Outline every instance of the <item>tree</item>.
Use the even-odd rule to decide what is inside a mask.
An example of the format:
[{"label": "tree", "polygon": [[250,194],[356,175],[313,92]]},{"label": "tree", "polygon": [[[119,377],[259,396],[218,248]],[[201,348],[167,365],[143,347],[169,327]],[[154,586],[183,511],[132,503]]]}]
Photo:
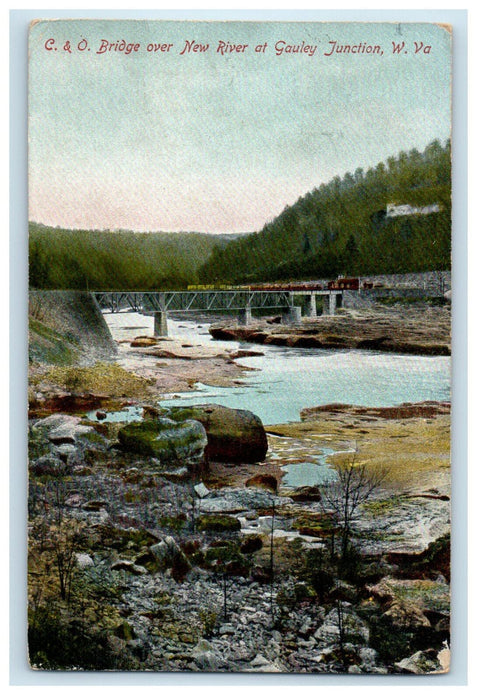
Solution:
[{"label": "tree", "polygon": [[34,241],[30,243],[29,254],[29,284],[31,288],[42,289],[48,287],[50,281],[49,276],[49,267],[45,255],[38,242]]},{"label": "tree", "polygon": [[337,479],[321,487],[322,503],[325,508],[332,511],[341,531],[341,545],[340,558],[342,563],[346,563],[351,551],[351,538],[353,534],[353,528],[357,518],[359,509],[382,484],[386,476],[386,469],[371,470],[366,463],[359,460],[356,450],[351,457],[336,468]]}]

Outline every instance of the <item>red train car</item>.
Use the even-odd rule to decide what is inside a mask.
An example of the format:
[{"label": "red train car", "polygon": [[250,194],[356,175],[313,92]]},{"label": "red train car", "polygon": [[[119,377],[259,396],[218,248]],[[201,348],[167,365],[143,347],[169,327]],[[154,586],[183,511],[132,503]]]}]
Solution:
[{"label": "red train car", "polygon": [[328,290],[360,290],[360,283],[359,278],[347,278],[343,277],[328,282]]},{"label": "red train car", "polygon": [[268,283],[252,285],[247,288],[253,291],[284,291],[301,292],[320,291],[324,288],[320,284],[312,282],[305,282],[301,283],[297,282],[293,282],[289,283]]}]

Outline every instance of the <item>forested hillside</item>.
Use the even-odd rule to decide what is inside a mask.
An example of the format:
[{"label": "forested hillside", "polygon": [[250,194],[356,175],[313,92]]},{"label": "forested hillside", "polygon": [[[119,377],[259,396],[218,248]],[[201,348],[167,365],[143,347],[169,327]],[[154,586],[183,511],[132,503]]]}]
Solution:
[{"label": "forested hillside", "polygon": [[40,289],[82,289],[99,290],[116,289],[127,290],[176,289],[198,281],[197,270],[210,255],[214,246],[226,245],[228,237],[194,233],[136,233],[128,231],[111,232],[107,231],[70,230],[48,227],[30,222],[29,260],[30,287]]},{"label": "forested hillside", "polygon": [[[450,269],[451,229],[451,162],[449,141],[443,147],[439,141],[433,141],[422,153],[415,149],[392,157],[365,172],[360,168],[341,177],[336,177],[300,198],[293,206],[288,207],[261,231],[231,242],[227,247],[217,247],[200,271],[201,282],[234,282],[265,281],[330,277],[340,274],[357,275],[422,271],[436,269]],[[390,217],[385,214],[389,203],[419,207],[438,204],[440,210],[436,213]]]},{"label": "forested hillside", "polygon": [[[136,233],[128,231],[95,231],[52,228],[35,223],[30,223],[30,287],[42,289],[179,289],[198,282],[244,283],[248,282],[333,277],[339,274],[356,275],[412,272],[450,268],[451,228],[451,167],[449,142],[444,146],[435,140],[421,153],[415,149],[392,157],[365,172],[360,168],[307,193],[258,232],[247,235],[211,235],[196,233]],[[419,207],[437,204],[440,210],[436,213],[389,217],[386,212],[389,203]]]}]

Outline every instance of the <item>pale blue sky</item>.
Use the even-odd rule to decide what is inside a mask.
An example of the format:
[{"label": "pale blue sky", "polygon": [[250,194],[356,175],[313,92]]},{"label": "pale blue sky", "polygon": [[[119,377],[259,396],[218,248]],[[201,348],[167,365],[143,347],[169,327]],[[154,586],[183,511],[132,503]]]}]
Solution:
[{"label": "pale blue sky", "polygon": [[[401,150],[422,149],[433,139],[450,138],[451,36],[444,28],[431,24],[295,23],[64,20],[36,23],[30,34],[29,133],[30,220],[73,228],[128,228],[136,230],[196,230],[213,232],[256,231],[300,196],[336,175],[374,165]],[[380,45],[383,53],[330,54],[333,41],[340,45]],[[112,42],[140,43],[139,51],[126,55],[117,51],[98,54],[102,39]],[[217,52],[218,41],[250,45],[243,53],[225,56]],[[280,41],[295,47],[311,46],[308,52],[277,55],[275,44]],[[210,45],[206,52],[180,54],[187,40]],[[173,44],[168,52],[148,52],[150,43]],[[393,42],[406,44],[400,55],[392,52]],[[89,43],[83,52],[76,48],[82,39]],[[48,39],[54,39],[51,52],[44,47]],[[63,49],[67,40],[71,42],[72,54]],[[254,48],[268,42],[264,52]],[[423,48],[416,54],[414,41]]]}]

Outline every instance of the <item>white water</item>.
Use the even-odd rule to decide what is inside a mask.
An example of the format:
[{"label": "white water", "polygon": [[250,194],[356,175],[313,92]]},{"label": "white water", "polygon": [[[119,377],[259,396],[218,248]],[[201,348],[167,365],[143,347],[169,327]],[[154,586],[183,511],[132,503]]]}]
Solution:
[{"label": "white water", "polygon": [[[451,379],[451,359],[447,357],[415,356],[355,350],[336,351],[330,350],[286,348],[213,340],[207,331],[210,324],[168,320],[170,336],[193,344],[210,345],[220,348],[246,348],[263,352],[264,356],[245,358],[236,362],[257,370],[243,378],[244,385],[231,388],[218,388],[200,384],[192,391],[181,394],[179,398],[163,401],[161,405],[187,405],[212,402],[235,408],[247,409],[259,415],[265,425],[299,420],[299,413],[302,408],[331,403],[343,403],[367,406],[387,406],[429,400],[450,401]],[[105,315],[114,338],[118,340],[153,334],[153,318],[133,313]]]}]

